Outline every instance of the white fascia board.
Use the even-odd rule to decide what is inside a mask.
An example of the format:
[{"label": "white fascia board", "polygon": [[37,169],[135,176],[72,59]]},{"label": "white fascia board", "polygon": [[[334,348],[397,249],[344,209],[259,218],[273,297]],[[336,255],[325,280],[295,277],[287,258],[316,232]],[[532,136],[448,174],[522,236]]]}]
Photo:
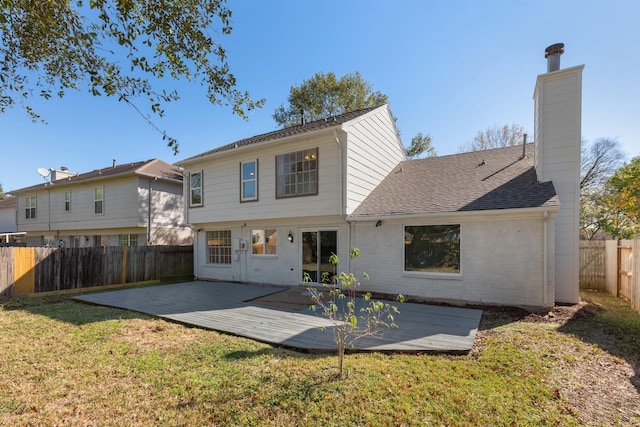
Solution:
[{"label": "white fascia board", "polygon": [[545,214],[553,216],[558,213],[559,207],[537,207],[535,208],[501,209],[477,211],[446,212],[415,214],[381,215],[366,215],[357,216],[351,215],[344,218],[349,222],[375,222],[379,220],[413,220],[417,219],[442,220],[485,220],[515,218],[545,216]]}]

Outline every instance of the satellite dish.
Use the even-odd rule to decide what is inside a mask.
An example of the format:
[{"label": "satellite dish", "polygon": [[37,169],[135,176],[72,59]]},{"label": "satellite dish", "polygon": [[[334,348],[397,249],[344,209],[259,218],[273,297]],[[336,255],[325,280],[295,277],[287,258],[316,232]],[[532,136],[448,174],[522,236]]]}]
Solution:
[{"label": "satellite dish", "polygon": [[48,177],[50,175],[50,171],[48,169],[44,168],[38,168],[36,172],[44,178]]}]

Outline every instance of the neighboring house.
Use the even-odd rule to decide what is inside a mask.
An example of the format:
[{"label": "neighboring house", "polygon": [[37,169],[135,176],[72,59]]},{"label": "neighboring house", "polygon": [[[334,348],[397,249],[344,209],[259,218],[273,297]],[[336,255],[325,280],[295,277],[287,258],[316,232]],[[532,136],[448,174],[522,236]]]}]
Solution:
[{"label": "neighboring house", "polygon": [[10,197],[0,201],[0,246],[4,246],[8,245],[13,246],[19,246],[24,244],[25,240],[25,233],[18,232],[17,223],[17,199],[14,197]]},{"label": "neighboring house", "polygon": [[[292,285],[302,284],[304,276],[317,283],[330,270],[329,257],[334,252],[340,257],[339,271],[366,272],[371,278],[363,283],[364,290],[446,301],[548,307],[557,302],[575,303],[578,299],[578,177],[580,158],[581,76],[583,66],[548,72],[538,76],[535,92],[535,144],[416,160],[407,160],[391,113],[387,105],[335,117],[244,139],[178,162],[185,170],[186,220],[195,228],[195,277],[202,279]],[[356,261],[349,260],[349,248],[359,247],[362,256]]]},{"label": "neighboring house", "polygon": [[183,219],[182,173],[178,168],[158,159],[113,166],[80,174],[69,173],[64,167],[61,171],[51,170],[51,182],[11,191],[18,199],[18,228],[27,233],[27,246],[57,246],[76,247],[164,245],[191,244],[193,232]]}]

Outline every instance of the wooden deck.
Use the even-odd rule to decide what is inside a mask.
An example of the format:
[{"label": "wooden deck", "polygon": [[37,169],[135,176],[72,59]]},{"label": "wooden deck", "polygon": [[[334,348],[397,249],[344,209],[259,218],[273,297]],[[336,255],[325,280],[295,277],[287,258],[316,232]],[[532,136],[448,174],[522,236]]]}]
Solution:
[{"label": "wooden deck", "polygon": [[[330,322],[308,308],[286,309],[260,304],[258,298],[284,291],[286,288],[278,287],[195,281],[177,284],[119,290],[79,296],[73,299],[83,302],[131,310],[191,325],[241,336],[272,344],[309,351],[335,351],[335,344]],[[397,304],[400,314],[395,316],[398,328],[386,330],[379,336],[367,337],[355,342],[354,350],[369,351],[404,351],[465,353],[471,350],[482,314],[482,310],[407,303]],[[308,292],[301,288],[299,292]]]}]

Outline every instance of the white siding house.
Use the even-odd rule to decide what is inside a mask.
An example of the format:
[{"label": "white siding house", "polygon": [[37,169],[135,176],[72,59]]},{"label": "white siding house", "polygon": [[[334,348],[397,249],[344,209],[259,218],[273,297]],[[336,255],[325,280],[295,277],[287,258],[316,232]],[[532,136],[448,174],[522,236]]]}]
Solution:
[{"label": "white siding house", "polygon": [[81,174],[66,174],[62,177],[43,184],[12,191],[18,201],[18,228],[27,233],[27,245],[32,246],[54,245],[70,247],[82,247],[136,245],[191,244],[193,233],[183,219],[182,174],[176,167],[156,159],[109,167]]},{"label": "white siding house", "polygon": [[[575,165],[579,165],[580,123],[580,67],[541,74],[535,87],[536,143],[521,146],[408,161],[388,105],[333,117],[244,139],[178,162],[184,170],[185,217],[195,230],[195,276],[200,279],[299,286],[306,279],[321,282],[323,273],[332,271],[327,259],[332,252],[340,256],[340,271],[366,272],[371,278],[362,284],[365,290],[441,301],[547,307],[557,302],[577,302],[578,281],[573,276],[573,263],[565,273],[564,259],[574,259],[570,249],[577,246],[577,235],[568,231],[570,220],[578,220],[574,204],[578,196]],[[348,260],[349,248],[359,247],[362,256],[356,261]]]}]

